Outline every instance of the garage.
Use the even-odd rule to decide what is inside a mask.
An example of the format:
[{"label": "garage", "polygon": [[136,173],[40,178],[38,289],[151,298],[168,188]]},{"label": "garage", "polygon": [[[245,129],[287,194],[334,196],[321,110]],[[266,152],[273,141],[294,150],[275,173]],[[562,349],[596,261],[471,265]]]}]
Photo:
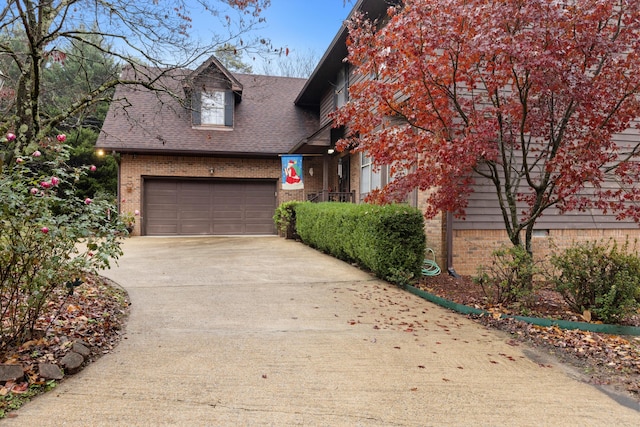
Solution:
[{"label": "garage", "polygon": [[183,235],[253,235],[276,234],[272,218],[276,207],[276,183],[272,181],[244,181],[240,180],[228,181],[203,180],[159,179],[146,179],[144,185],[144,234],[152,236]]}]

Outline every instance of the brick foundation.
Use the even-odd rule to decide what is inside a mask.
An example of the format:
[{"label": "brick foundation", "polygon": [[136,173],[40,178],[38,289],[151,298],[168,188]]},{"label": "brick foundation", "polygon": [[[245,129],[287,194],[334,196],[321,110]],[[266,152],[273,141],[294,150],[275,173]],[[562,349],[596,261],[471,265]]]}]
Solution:
[{"label": "brick foundation", "polygon": [[[476,274],[478,266],[491,264],[491,252],[503,245],[511,245],[504,230],[455,230],[453,234],[453,265],[457,274],[468,275]],[[636,239],[640,239],[640,229],[630,229],[554,230],[549,230],[549,235],[542,237],[534,237],[532,241],[534,257],[538,260],[546,260],[553,251],[560,251],[569,247],[574,243],[589,241],[596,241],[612,239],[622,244],[628,239],[632,242]]]}]

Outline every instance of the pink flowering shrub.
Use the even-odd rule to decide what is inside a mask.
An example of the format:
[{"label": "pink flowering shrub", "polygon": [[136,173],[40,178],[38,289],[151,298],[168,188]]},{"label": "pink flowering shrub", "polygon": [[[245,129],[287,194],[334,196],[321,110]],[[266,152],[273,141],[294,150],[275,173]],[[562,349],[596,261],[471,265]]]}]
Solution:
[{"label": "pink flowering shrub", "polygon": [[[121,255],[121,237],[127,234],[125,228],[111,212],[118,211],[112,202],[98,197],[90,198],[78,197],[74,185],[78,178],[90,171],[90,166],[71,168],[67,166],[68,153],[63,143],[65,139],[58,135],[51,143],[38,145],[39,149],[33,150],[34,143],[26,152],[15,153],[15,158],[22,161],[11,160],[12,153],[5,149],[5,157],[0,156],[0,221],[3,225],[0,231],[0,352],[6,347],[22,342],[32,336],[43,309],[54,292],[74,288],[68,284],[81,282],[87,273],[95,273],[110,266],[110,262]],[[7,142],[15,140],[14,134],[6,134],[3,139]]]}]

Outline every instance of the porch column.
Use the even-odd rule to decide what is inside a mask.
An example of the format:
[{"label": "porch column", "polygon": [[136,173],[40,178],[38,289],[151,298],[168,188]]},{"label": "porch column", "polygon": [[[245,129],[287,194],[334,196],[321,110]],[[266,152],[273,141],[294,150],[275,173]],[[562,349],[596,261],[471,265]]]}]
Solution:
[{"label": "porch column", "polygon": [[325,152],[323,155],[323,182],[322,201],[327,201],[329,187],[328,189],[329,181],[329,158],[330,158],[329,154]]}]

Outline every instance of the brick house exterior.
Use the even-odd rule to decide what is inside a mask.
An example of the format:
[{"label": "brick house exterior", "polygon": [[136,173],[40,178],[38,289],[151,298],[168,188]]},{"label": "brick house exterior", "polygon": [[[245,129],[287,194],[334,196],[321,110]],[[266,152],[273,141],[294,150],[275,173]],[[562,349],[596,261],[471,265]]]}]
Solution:
[{"label": "brick house exterior", "polygon": [[[294,100],[306,80],[293,78],[230,74],[216,58],[211,58],[196,70],[124,70],[125,78],[139,80],[158,78],[165,91],[155,92],[133,85],[118,86],[96,147],[119,156],[119,212],[137,214],[133,235],[240,234],[275,234],[272,218],[276,206],[281,202],[306,198],[305,193],[322,192],[322,179],[319,173],[309,176],[310,167],[322,173],[322,163],[313,158],[304,164],[305,190],[281,191],[281,156],[317,128],[317,117],[311,110],[294,105]],[[216,93],[229,105],[221,106],[217,117],[205,117],[200,101],[215,102],[208,98],[198,98],[198,91]],[[210,118],[217,123],[202,123]]]},{"label": "brick house exterior", "polygon": [[[308,80],[289,78],[231,74],[213,57],[195,71],[177,70],[162,77],[173,96],[126,85],[118,88],[97,144],[98,148],[118,153],[120,157],[119,196],[121,212],[140,212],[133,234],[274,234],[275,230],[269,221],[277,204],[291,200],[341,200],[362,202],[369,190],[385,185],[389,178],[386,169],[375,171],[364,154],[334,151],[335,144],[344,131],[333,127],[329,114],[348,100],[348,86],[358,78],[344,61],[347,56],[347,27],[343,25]],[[425,222],[426,245],[435,251],[437,263],[444,269],[461,274],[474,274],[478,266],[490,263],[491,250],[509,242],[501,221],[481,202],[490,193],[486,186],[479,185],[470,201],[467,220],[456,219],[444,212]],[[635,223],[615,221],[612,217],[593,212],[558,215],[550,212],[539,224],[534,241],[534,253],[541,258],[547,257],[553,247],[564,248],[577,241],[613,238],[619,242],[640,237],[640,230]],[[201,90],[212,87],[226,92],[224,118],[220,109],[219,124],[203,125],[197,115],[201,102],[214,102],[207,98],[193,97]],[[281,191],[281,158],[283,154],[303,155],[304,190]],[[390,0],[359,0],[353,8],[373,18],[384,18]],[[245,211],[262,217],[260,224],[224,224],[225,218],[245,215]],[[230,197],[245,191],[254,199],[264,201],[255,213],[240,198]],[[414,192],[407,201],[424,212],[427,193]],[[201,209],[193,199],[208,198],[212,201]],[[222,216],[222,227],[206,228],[207,221],[215,223]],[[196,220],[203,211],[213,212],[212,217]],[[220,213],[216,207],[220,199],[225,208]],[[146,79],[147,75],[131,75],[137,79]],[[181,204],[194,207],[181,210]],[[626,135],[637,141],[637,135]],[[257,187],[244,189],[244,184]]]},{"label": "brick house exterior", "polygon": [[[460,274],[475,274],[478,266],[490,264],[491,252],[502,245],[510,244],[497,208],[487,208],[486,201],[495,196],[487,183],[477,185],[470,201],[465,220],[457,219],[445,212],[425,221],[425,231],[428,247],[434,250],[438,264],[445,269]],[[534,254],[541,259],[546,259],[554,247],[561,249],[569,246],[574,242],[612,238],[620,243],[640,238],[640,230],[637,224],[630,221],[624,222],[616,221],[614,217],[597,212],[572,213],[560,215],[551,210],[539,220],[533,243]],[[344,60],[347,56],[347,27],[343,25],[302,90],[296,99],[296,104],[316,111],[319,116],[319,129],[331,129],[331,121],[329,114],[346,101],[340,94],[348,94],[348,85],[360,78]],[[350,187],[355,192],[357,201],[363,200],[368,190],[383,186],[389,178],[384,167],[379,173],[375,186],[362,154],[336,153],[336,157],[350,160]],[[361,11],[370,18],[385,22],[387,6],[394,0],[358,0],[352,12]],[[318,139],[325,139],[326,148],[332,148],[341,133],[325,131],[316,133]],[[424,212],[426,205],[426,193],[415,192],[407,201]],[[638,133],[628,132],[619,136],[620,142],[629,141],[637,143]],[[336,163],[334,158],[331,168],[335,167]],[[309,141],[312,145],[315,141],[310,137]]]}]

